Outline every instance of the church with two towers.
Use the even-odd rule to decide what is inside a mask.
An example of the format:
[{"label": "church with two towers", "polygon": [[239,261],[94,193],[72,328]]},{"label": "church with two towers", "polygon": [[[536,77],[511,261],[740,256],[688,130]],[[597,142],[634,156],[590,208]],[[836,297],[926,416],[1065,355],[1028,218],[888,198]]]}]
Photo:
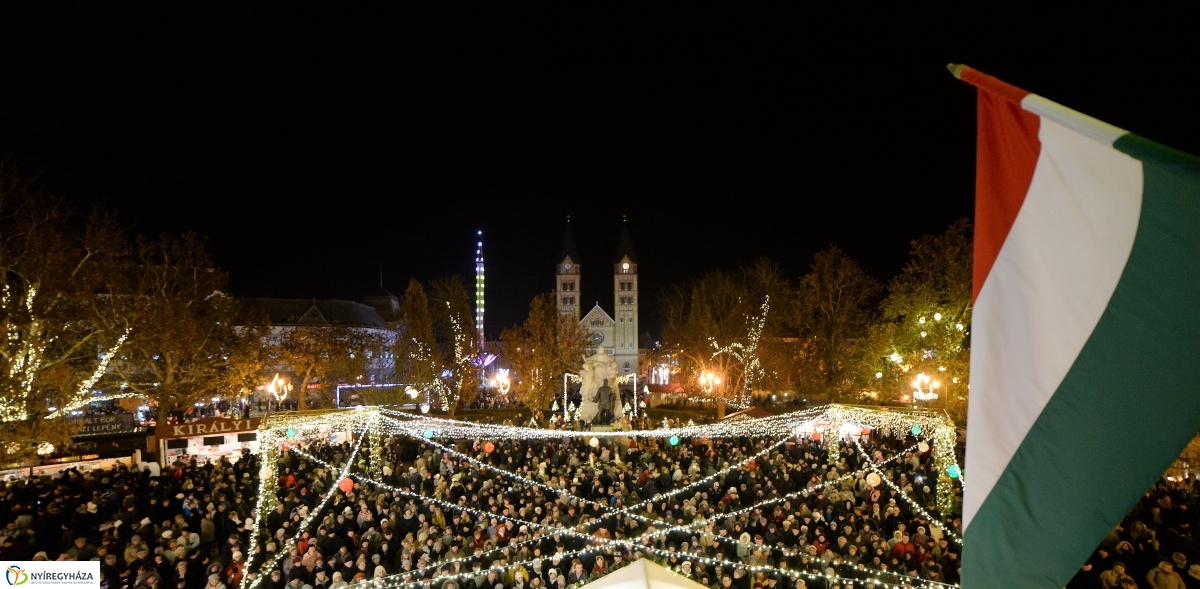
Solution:
[{"label": "church with two towers", "polygon": [[558,259],[555,291],[558,313],[574,316],[590,334],[587,355],[593,354],[601,347],[616,360],[620,374],[639,373],[638,316],[639,302],[637,257],[624,221],[613,264],[614,314],[610,315],[597,303],[581,317],[583,301],[581,289],[582,261],[571,231],[568,217],[568,224]]}]

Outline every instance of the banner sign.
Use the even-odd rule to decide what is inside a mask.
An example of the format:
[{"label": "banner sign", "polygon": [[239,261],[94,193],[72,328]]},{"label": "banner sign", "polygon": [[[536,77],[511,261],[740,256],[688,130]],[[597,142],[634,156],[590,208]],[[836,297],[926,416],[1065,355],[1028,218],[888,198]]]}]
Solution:
[{"label": "banner sign", "polygon": [[67,587],[74,589],[100,589],[100,561],[6,561],[0,560],[0,564],[5,567],[5,580],[8,587],[20,587],[52,589]]},{"label": "banner sign", "polygon": [[222,418],[211,418],[180,424],[158,425],[156,432],[157,438],[161,440],[182,438],[205,435],[254,431],[258,428],[261,418],[232,419]]},{"label": "banner sign", "polygon": [[136,433],[139,427],[135,420],[135,415],[131,413],[123,413],[108,415],[96,415],[77,418],[76,422],[83,422],[75,436],[119,435],[123,434]]}]

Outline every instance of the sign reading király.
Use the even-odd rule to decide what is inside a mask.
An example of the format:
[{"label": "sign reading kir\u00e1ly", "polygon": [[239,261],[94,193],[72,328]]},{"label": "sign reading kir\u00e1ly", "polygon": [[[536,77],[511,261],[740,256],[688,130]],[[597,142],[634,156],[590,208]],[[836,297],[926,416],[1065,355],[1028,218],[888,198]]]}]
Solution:
[{"label": "sign reading kir\u00e1ly", "polygon": [[180,424],[164,425],[157,427],[156,434],[158,439],[169,439],[184,438],[196,436],[253,431],[258,428],[261,418],[232,419],[220,418],[211,418]]}]

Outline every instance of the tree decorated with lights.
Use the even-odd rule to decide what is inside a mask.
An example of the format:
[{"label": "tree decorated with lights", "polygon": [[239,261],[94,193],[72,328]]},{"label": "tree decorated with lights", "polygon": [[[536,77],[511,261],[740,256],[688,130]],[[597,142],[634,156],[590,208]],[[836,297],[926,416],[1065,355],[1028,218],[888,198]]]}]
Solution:
[{"label": "tree decorated with lights", "polygon": [[61,418],[93,401],[126,397],[124,392],[112,389],[104,378],[113,360],[126,347],[131,328],[103,303],[122,288],[122,269],[128,257],[128,244],[117,221],[98,210],[89,216],[76,215],[67,201],[44,193],[0,159],[0,323],[5,334],[0,346],[0,464],[25,464],[40,450],[44,453],[70,444],[71,422]]},{"label": "tree decorated with lights", "polygon": [[470,404],[476,396],[480,382],[479,373],[474,364],[479,353],[477,333],[473,319],[472,300],[460,276],[436,279],[431,282],[431,312],[434,333],[438,344],[443,370],[440,376],[441,384],[438,388],[442,410],[453,415],[459,408]]},{"label": "tree decorated with lights", "polygon": [[393,356],[396,361],[396,370],[399,380],[411,386],[418,397],[435,389],[440,383],[441,364],[436,352],[436,344],[433,331],[433,321],[430,313],[428,297],[425,289],[416,279],[410,279],[400,304],[401,316],[398,335],[393,351]]},{"label": "tree decorated with lights", "polygon": [[[784,338],[783,318],[793,299],[791,285],[777,265],[764,259],[730,272],[719,271],[709,272],[691,284],[671,286],[662,296],[664,352],[678,362],[680,374],[686,375],[685,386],[693,392],[696,399],[730,403],[739,406],[747,404],[754,392],[777,388],[790,375],[794,346]],[[707,386],[709,374],[721,379],[719,386]]]},{"label": "tree decorated with lights", "polygon": [[965,420],[969,382],[972,258],[972,225],[965,219],[953,223],[941,236],[926,235],[912,242],[910,260],[900,275],[891,282],[888,295],[882,304],[883,322],[869,338],[873,353],[862,363],[863,380],[875,380],[880,390],[890,390],[902,401],[926,406],[944,408],[959,422]]}]

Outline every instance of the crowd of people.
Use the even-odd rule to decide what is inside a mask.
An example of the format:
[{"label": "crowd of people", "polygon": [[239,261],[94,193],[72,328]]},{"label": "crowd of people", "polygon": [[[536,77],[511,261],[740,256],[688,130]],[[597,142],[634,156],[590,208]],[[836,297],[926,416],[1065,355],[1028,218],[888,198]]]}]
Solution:
[{"label": "crowd of people", "polygon": [[[11,484],[0,493],[0,513],[9,514],[0,549],[5,559],[100,559],[106,588],[236,589],[244,580],[257,589],[333,589],[362,582],[442,589],[563,589],[591,581],[640,558],[649,558],[713,589],[840,589],[909,583],[917,587],[957,582],[959,575],[959,519],[938,513],[932,456],[915,449],[916,440],[870,439],[863,450],[844,441],[834,462],[821,441],[737,438],[681,440],[677,446],[659,438],[636,438],[627,446],[615,437],[592,447],[585,438],[542,440],[433,440],[387,437],[377,466],[370,465],[373,452],[358,451],[350,470],[357,484],[343,491],[337,477],[353,450],[350,444],[301,443],[279,454],[277,505],[253,525],[259,469],[256,455],[203,465],[184,459],[152,477],[149,471],[117,470]],[[868,462],[882,463],[880,471],[892,484],[869,485]]]},{"label": "crowd of people", "polygon": [[1164,478],[1145,494],[1117,528],[1113,529],[1069,584],[1067,589],[1200,589],[1200,547],[1195,539],[1197,501],[1200,497],[1195,476]]}]

